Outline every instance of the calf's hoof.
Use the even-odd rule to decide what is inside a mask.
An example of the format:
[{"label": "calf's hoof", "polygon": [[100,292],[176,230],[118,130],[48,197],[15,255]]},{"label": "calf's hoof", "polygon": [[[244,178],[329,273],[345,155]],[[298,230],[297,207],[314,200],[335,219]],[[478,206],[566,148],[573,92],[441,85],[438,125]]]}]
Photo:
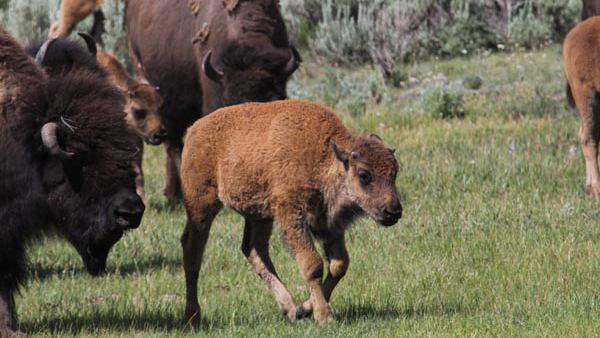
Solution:
[{"label": "calf's hoof", "polygon": [[320,311],[315,309],[314,314],[315,321],[319,324],[322,325],[328,324],[333,322],[334,320],[333,315],[328,305],[325,309],[321,309]]},{"label": "calf's hoof", "polygon": [[296,311],[295,315],[297,320],[300,320],[305,319],[311,316],[312,314],[312,305],[310,302],[306,301],[296,307]]},{"label": "calf's hoof", "polygon": [[600,186],[588,185],[586,185],[585,188],[585,193],[595,198],[595,200],[600,201]]}]

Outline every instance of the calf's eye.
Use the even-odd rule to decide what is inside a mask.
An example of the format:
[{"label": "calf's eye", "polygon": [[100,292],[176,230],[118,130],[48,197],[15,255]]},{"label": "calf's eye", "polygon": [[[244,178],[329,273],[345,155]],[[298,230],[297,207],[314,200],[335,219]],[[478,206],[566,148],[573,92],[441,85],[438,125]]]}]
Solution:
[{"label": "calf's eye", "polygon": [[134,110],[133,113],[136,118],[145,118],[147,114],[145,110]]},{"label": "calf's eye", "polygon": [[371,175],[368,171],[360,169],[358,172],[359,179],[361,184],[364,185],[368,185],[371,181]]}]

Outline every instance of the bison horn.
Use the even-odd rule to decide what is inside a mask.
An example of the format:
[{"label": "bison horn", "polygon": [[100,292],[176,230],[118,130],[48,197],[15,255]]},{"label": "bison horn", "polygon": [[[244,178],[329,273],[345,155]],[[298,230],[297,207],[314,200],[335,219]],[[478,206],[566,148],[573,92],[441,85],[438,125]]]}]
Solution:
[{"label": "bison horn", "polygon": [[66,160],[72,158],[74,155],[74,153],[63,150],[58,143],[57,133],[58,127],[57,123],[52,122],[48,122],[42,127],[41,132],[42,141],[44,146],[48,152],[52,155],[57,157],[62,160]]},{"label": "bison horn", "polygon": [[224,75],[223,73],[217,70],[211,65],[211,61],[210,61],[212,53],[210,49],[205,56],[203,62],[203,71],[206,75],[207,77],[216,82],[221,82]]},{"label": "bison horn", "polygon": [[299,53],[296,48],[292,45],[290,48],[292,54],[290,58],[285,67],[284,71],[287,76],[291,75],[299,66],[299,65],[302,61],[302,59]]},{"label": "bison horn", "polygon": [[44,61],[47,50],[52,43],[57,39],[55,38],[51,38],[46,41],[40,48],[37,53],[35,59],[35,61],[37,65],[42,66],[43,61]]},{"label": "bison horn", "polygon": [[79,32],[78,35],[83,38],[85,42],[90,53],[95,57],[96,57],[97,53],[97,49],[96,42],[93,37],[86,33]]}]

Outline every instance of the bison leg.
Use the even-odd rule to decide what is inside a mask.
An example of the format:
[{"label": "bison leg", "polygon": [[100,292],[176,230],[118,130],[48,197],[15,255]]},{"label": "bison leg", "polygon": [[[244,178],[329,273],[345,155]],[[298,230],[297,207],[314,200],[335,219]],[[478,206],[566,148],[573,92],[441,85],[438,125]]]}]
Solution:
[{"label": "bison leg", "polygon": [[269,255],[269,239],[271,235],[273,226],[272,221],[264,221],[260,222],[246,218],[242,247],[242,251],[253,268],[256,274],[260,276],[267,285],[268,289],[272,292],[282,312],[293,322],[296,320],[296,305],[289,291],[281,281],[278,276]]},{"label": "bison leg", "polygon": [[[197,285],[198,277],[202,261],[204,251],[209,235],[211,224],[222,206],[219,201],[218,204],[212,204],[212,206],[204,207],[197,205],[188,206],[188,221],[181,239],[183,251],[183,261],[186,283],[186,298],[185,319],[186,323],[198,323],[200,319],[200,308],[198,302]],[[204,198],[209,197],[214,194],[208,193]]]},{"label": "bison leg", "polygon": [[600,174],[598,168],[598,143],[600,135],[600,126],[597,121],[599,117],[596,113],[599,108],[599,103],[595,91],[591,88],[575,85],[573,95],[580,114],[580,125],[579,134],[582,144],[582,150],[585,158],[586,166],[586,185],[585,187],[586,193],[593,195],[596,199],[600,199]]},{"label": "bison leg", "polygon": [[147,201],[145,197],[144,184],[144,179],[143,172],[141,164],[141,161],[138,162],[133,164],[134,171],[136,176],[135,177],[136,191],[138,195],[142,198],[143,203],[147,206]]},{"label": "bison leg", "polygon": [[181,181],[180,177],[181,165],[181,155],[183,147],[183,142],[179,139],[173,139],[165,141],[167,159],[166,166],[166,172],[167,176],[166,181],[166,185],[163,192],[167,199],[171,201],[181,197]]},{"label": "bison leg", "polygon": [[[345,246],[345,241],[342,233],[340,237],[327,240],[324,245],[325,252],[329,265],[329,269],[327,277],[321,286],[324,298],[328,303],[334,289],[339,282],[345,275],[350,262],[348,253]],[[309,300],[302,303],[297,309],[297,317],[301,318],[309,316],[312,312],[313,307],[312,302]]]},{"label": "bison leg", "polygon": [[323,274],[323,262],[313,243],[311,236],[308,232],[308,227],[305,223],[307,218],[299,212],[292,212],[286,213],[278,210],[276,220],[280,222],[283,231],[296,261],[305,280],[310,287],[311,291],[310,301],[313,307],[313,312],[315,320],[320,324],[333,321],[333,316],[329,305],[324,296],[321,285]]},{"label": "bison leg", "polygon": [[16,320],[14,310],[14,299],[11,292],[7,291],[0,291],[0,337],[10,337],[16,334]]}]

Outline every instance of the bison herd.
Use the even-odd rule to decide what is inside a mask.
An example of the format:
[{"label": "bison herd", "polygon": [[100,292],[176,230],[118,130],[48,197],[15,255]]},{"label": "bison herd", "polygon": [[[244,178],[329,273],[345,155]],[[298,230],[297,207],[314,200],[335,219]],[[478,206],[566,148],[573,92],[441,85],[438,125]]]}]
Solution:
[{"label": "bison herd", "polygon": [[[377,136],[353,136],[332,110],[315,103],[287,99],[286,84],[302,60],[290,41],[276,0],[191,0],[128,0],[126,14],[129,50],[137,76],[130,76],[117,57],[102,48],[102,0],[62,0],[60,21],[51,26],[49,41],[24,48],[0,25],[0,272],[0,336],[11,336],[17,329],[14,295],[27,276],[26,245],[45,235],[55,233],[69,241],[78,252],[88,272],[95,276],[104,272],[109,251],[128,229],[138,228],[145,208],[144,185],[141,163],[144,142],[153,145],[164,143],[167,157],[164,196],[176,204],[182,197],[188,218],[181,240],[186,286],[185,321],[197,321],[200,317],[197,282],[211,223],[225,205],[242,215],[245,221],[241,251],[274,296],[282,312],[293,322],[312,315],[319,324],[333,320],[329,302],[332,292],[347,271],[349,258],[344,239],[346,228],[363,213],[385,226],[394,225],[403,215],[395,183],[399,167],[392,150]],[[571,31],[565,40],[564,53],[570,102],[578,107],[581,117],[580,133],[586,162],[586,191],[600,199],[600,179],[597,157],[600,134],[600,71],[600,19],[591,17]],[[298,304],[280,279],[269,256],[269,242],[274,222],[279,225],[304,278],[310,288],[310,298]],[[93,12],[95,18],[91,36],[80,32],[81,41],[64,39],[82,19]],[[322,242],[328,264],[327,273],[313,240]],[[583,17],[594,16],[596,4],[585,2]]]}]

